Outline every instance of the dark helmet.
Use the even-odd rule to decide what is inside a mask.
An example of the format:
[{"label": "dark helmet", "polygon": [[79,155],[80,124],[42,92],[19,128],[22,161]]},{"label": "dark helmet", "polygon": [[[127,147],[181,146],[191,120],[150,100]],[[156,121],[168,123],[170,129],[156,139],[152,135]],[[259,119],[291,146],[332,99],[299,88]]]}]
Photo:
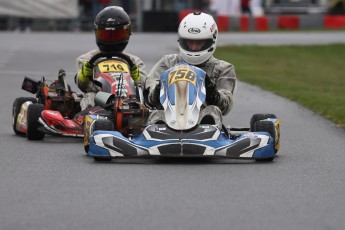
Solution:
[{"label": "dark helmet", "polygon": [[131,34],[131,24],[130,19],[127,13],[121,7],[115,6],[109,6],[100,11],[96,17],[94,23],[94,27],[96,39],[96,42],[100,50],[104,52],[122,52],[128,44],[129,38]]}]

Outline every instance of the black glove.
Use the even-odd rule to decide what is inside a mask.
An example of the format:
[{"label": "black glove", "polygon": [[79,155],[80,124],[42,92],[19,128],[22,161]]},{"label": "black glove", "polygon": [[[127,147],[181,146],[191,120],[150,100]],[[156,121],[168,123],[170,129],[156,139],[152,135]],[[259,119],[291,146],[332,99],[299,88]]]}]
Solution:
[{"label": "black glove", "polygon": [[216,84],[213,82],[212,81],[208,75],[206,74],[205,78],[206,96],[206,100],[207,104],[212,105],[216,105],[220,98],[220,95],[217,88]]},{"label": "black glove", "polygon": [[159,82],[155,87],[151,94],[150,101],[151,104],[156,105],[160,105],[160,89],[161,87],[160,83],[161,85],[160,80]]}]

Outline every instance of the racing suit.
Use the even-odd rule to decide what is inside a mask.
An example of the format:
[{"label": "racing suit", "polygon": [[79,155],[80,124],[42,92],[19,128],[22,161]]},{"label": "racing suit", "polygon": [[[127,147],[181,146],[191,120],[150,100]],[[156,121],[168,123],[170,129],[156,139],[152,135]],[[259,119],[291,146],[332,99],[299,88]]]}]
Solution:
[{"label": "racing suit", "polygon": [[[217,89],[219,93],[219,100],[215,101],[206,101],[202,107],[200,112],[199,123],[205,116],[210,115],[214,118],[215,123],[218,127],[222,127],[222,116],[228,114],[232,108],[233,104],[233,97],[236,86],[236,76],[234,66],[231,64],[222,60],[217,59],[212,56],[209,60],[202,64],[197,66],[206,72],[212,82],[216,84]],[[178,54],[169,54],[171,55],[166,55],[158,61],[148,74],[145,84],[145,90],[148,91],[148,102],[152,105],[161,108],[160,103],[155,96],[155,88],[157,84],[159,84],[160,75],[164,72],[178,63],[185,62]],[[165,121],[164,116],[164,112],[161,110],[156,110],[150,114],[148,120],[149,124],[154,124],[159,121]]]},{"label": "racing suit", "polygon": [[[96,93],[102,89],[91,81],[84,83],[79,80],[77,76],[76,78],[76,82],[80,90],[84,92],[83,98],[82,98],[80,103],[81,109],[82,110],[86,110],[84,109],[92,107],[95,105],[94,101]],[[145,71],[144,70],[145,66],[142,60],[138,57],[134,55],[130,54],[126,52],[121,52],[124,54],[130,57],[134,64],[138,65],[141,85],[142,84],[143,86],[147,75]],[[95,49],[83,54],[76,59],[76,64],[77,72],[79,72],[82,68],[84,62],[88,61],[95,55],[100,52],[99,49]]]}]

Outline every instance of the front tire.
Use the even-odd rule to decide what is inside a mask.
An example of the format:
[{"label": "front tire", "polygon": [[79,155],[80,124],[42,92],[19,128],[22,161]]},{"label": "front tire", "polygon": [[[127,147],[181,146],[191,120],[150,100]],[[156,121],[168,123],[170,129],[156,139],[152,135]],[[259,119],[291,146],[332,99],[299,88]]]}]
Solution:
[{"label": "front tire", "polygon": [[268,132],[270,136],[274,139],[274,143],[276,139],[276,133],[274,125],[271,121],[267,121],[261,120],[256,122],[254,128],[255,132]]},{"label": "front tire", "polygon": [[[267,121],[261,120],[256,122],[254,128],[256,132],[265,132],[269,133],[269,134],[273,139],[273,143],[277,142],[276,141],[276,133],[274,124],[270,121]],[[257,161],[264,162],[268,162],[273,161],[274,157],[270,157],[272,158],[260,159],[255,160]],[[276,149],[275,152],[276,154]]]},{"label": "front tire", "polygon": [[97,162],[109,162],[113,160],[111,158],[99,157],[94,157],[94,160]]},{"label": "front tire", "polygon": [[259,121],[264,120],[268,118],[277,118],[275,114],[271,114],[267,113],[269,114],[255,114],[251,117],[250,124],[250,130],[252,131],[256,131],[255,128],[255,123]]},{"label": "front tire", "polygon": [[113,122],[109,121],[111,120],[102,119],[98,119],[100,120],[96,120],[94,124],[94,129],[92,130],[96,131],[98,130],[109,131],[114,131],[114,126]]},{"label": "front tire", "polygon": [[[103,119],[99,119],[94,122],[93,128],[93,132],[98,130],[109,131],[114,131],[114,123],[109,120]],[[89,150],[89,144],[85,144],[89,142],[86,139],[91,135],[90,131],[90,127],[85,124],[84,133],[84,149],[87,154]],[[95,157],[95,161],[98,161],[99,160],[97,159]],[[103,161],[104,158],[103,158],[99,161]],[[87,119],[86,120],[87,122]]]},{"label": "front tire", "polygon": [[28,106],[27,117],[28,122],[27,133],[26,133],[28,140],[41,140],[43,139],[45,134],[44,133],[39,131],[38,129],[40,125],[39,121],[37,120],[39,119],[44,108],[44,105],[42,104],[32,104]]},{"label": "front tire", "polygon": [[270,157],[272,158],[260,159],[256,159],[257,162],[269,162],[273,161],[275,157]]},{"label": "front tire", "polygon": [[19,97],[18,99],[17,97],[13,103],[12,112],[12,125],[14,133],[19,136],[25,136],[25,133],[21,132],[18,130],[17,129],[17,122],[18,116],[21,110],[21,107],[24,103],[29,101],[33,103],[37,103],[37,102],[36,98],[28,97]]}]

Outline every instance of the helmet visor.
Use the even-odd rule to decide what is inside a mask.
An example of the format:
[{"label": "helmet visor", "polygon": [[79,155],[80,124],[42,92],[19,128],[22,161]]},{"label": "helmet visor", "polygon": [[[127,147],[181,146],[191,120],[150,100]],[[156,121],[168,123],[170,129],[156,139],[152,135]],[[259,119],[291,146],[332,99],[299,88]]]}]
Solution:
[{"label": "helmet visor", "polygon": [[181,38],[179,38],[179,43],[182,48],[187,51],[193,52],[197,52],[209,49],[213,44],[213,39],[206,39],[196,40]]},{"label": "helmet visor", "polygon": [[123,29],[107,30],[99,29],[95,31],[96,37],[99,41],[106,43],[114,43],[128,39],[130,34],[130,30],[128,29]]}]

